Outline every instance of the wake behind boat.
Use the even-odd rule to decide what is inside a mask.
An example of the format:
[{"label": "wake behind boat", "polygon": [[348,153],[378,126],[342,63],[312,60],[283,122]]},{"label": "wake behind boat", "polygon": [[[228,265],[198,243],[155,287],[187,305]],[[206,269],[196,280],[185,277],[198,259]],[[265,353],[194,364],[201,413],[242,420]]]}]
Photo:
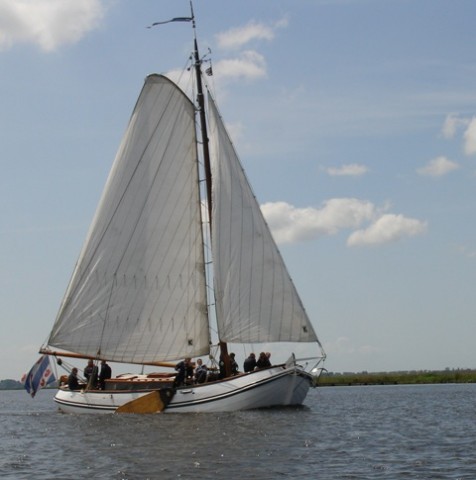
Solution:
[{"label": "wake behind boat", "polygon": [[[40,352],[48,355],[152,366],[174,365],[181,358],[213,357],[213,344],[219,347],[220,376],[210,375],[205,383],[179,383],[175,373],[157,373],[119,376],[105,380],[101,390],[93,382],[76,391],[62,385],[54,399],[62,411],[84,413],[133,412],[220,412],[301,404],[315,380],[314,374],[325,355],[255,198],[211,94],[205,107],[201,70],[202,65],[195,35],[192,70],[195,74],[197,97],[196,104],[172,81],[161,75],[150,75],[146,79],[114,162],[101,199],[50,335]],[[296,360],[292,353],[286,363],[233,375],[228,348],[229,343],[246,345],[271,344],[277,342],[313,343],[318,353],[311,359]],[[191,21],[195,30],[193,11],[191,17],[180,17],[172,21]]]}]

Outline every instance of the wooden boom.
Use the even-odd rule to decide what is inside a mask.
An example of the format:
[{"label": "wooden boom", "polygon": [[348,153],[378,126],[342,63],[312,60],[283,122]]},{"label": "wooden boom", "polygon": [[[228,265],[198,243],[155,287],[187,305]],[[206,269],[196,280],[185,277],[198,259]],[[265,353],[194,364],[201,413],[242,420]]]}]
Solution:
[{"label": "wooden boom", "polygon": [[[38,352],[42,354],[51,355],[57,357],[62,357],[82,359],[89,359],[93,357],[80,354],[69,352],[62,352],[54,351],[42,348]],[[149,362],[145,365],[162,367],[169,368],[175,368],[176,364],[168,362]],[[108,360],[100,356],[96,356],[95,359],[98,360]]]}]

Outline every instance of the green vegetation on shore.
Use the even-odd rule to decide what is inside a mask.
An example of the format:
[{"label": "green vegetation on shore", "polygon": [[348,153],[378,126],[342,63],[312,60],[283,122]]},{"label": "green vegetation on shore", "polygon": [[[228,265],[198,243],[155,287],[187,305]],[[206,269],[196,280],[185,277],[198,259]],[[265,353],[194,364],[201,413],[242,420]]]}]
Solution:
[{"label": "green vegetation on shore", "polygon": [[4,380],[0,380],[0,390],[9,390],[22,389],[24,388],[22,383],[16,380],[10,379],[6,379]]},{"label": "green vegetation on shore", "polygon": [[476,383],[476,370],[468,369],[448,369],[441,371],[414,371],[392,372],[383,372],[371,373],[367,372],[353,373],[341,373],[323,372],[318,381],[318,386],[375,385],[412,384],[428,384],[451,383]]}]

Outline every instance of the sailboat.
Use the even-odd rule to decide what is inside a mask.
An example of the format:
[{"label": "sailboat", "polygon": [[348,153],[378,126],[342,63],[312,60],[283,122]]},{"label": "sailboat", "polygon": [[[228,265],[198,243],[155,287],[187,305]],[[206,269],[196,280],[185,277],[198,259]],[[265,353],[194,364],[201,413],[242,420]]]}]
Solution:
[{"label": "sailboat", "polygon": [[[112,167],[99,204],[49,337],[39,352],[57,357],[58,364],[67,357],[166,368],[152,373],[122,374],[106,380],[100,389],[94,382],[72,391],[66,384],[59,387],[55,400],[61,411],[71,413],[222,412],[302,404],[320,369],[325,353],[293,283],[251,188],[211,93],[205,99],[202,69],[193,16],[176,18],[171,21],[193,21],[194,45],[191,70],[196,78],[197,101],[192,100],[169,78],[157,74],[147,75]],[[269,345],[276,342],[307,343],[316,349],[316,355],[299,360],[291,351],[287,362],[232,375],[228,344]],[[210,368],[207,381],[178,383],[174,366],[183,358],[213,359],[222,368],[215,373]]]}]

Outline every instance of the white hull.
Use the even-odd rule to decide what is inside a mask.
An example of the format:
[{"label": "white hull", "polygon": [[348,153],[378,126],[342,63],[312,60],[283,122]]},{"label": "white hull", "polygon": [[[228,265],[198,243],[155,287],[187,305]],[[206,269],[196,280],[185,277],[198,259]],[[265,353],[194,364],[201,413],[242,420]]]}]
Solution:
[{"label": "white hull", "polygon": [[[178,388],[172,399],[163,412],[172,413],[228,412],[242,410],[279,406],[299,405],[303,402],[312,383],[312,376],[297,366],[286,367],[282,366],[276,366],[271,368],[237,376],[226,380]],[[65,389],[60,389],[54,398],[60,410],[66,413],[114,413],[117,408],[150,392],[151,391],[72,391]]]}]

